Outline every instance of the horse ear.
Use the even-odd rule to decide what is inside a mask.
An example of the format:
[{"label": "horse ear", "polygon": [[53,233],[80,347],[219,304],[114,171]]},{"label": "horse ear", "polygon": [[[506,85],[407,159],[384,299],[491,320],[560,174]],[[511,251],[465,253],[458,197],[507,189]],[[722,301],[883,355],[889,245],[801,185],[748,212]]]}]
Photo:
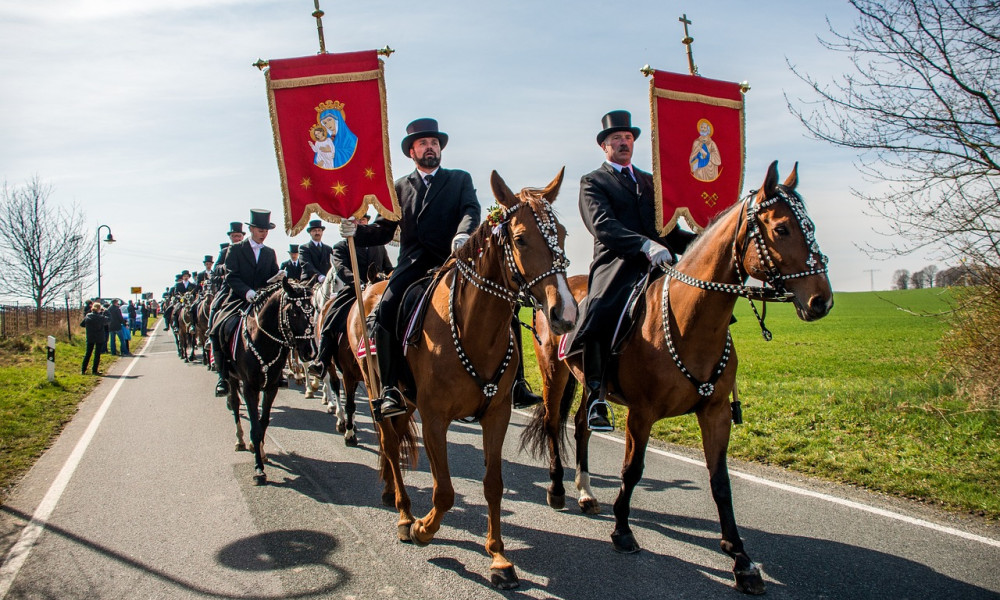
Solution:
[{"label": "horse ear", "polygon": [[797,185],[798,180],[797,175],[797,168],[798,162],[796,161],[791,172],[785,180],[784,185],[789,191],[794,191]]},{"label": "horse ear", "polygon": [[775,160],[770,164],[764,181],[760,189],[760,194],[765,198],[769,198],[773,197],[777,194],[778,174],[777,168],[778,162]]},{"label": "horse ear", "polygon": [[491,185],[494,196],[499,204],[506,208],[510,208],[519,202],[517,199],[499,174],[494,170],[491,175]]},{"label": "horse ear", "polygon": [[284,290],[286,294],[294,294],[294,289],[292,285],[287,277],[283,277],[280,281]]},{"label": "horse ear", "polygon": [[553,203],[557,196],[563,180],[565,170],[565,166],[563,166],[558,174],[542,191],[542,196],[549,204]]}]

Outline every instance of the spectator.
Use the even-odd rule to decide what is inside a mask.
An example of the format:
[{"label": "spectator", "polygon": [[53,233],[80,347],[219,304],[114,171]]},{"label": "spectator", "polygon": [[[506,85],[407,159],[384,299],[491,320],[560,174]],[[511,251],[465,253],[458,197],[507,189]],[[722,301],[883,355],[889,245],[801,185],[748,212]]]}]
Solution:
[{"label": "spectator", "polygon": [[149,316],[149,308],[150,304],[148,301],[141,304],[138,316],[138,323],[140,332],[143,337],[146,337],[147,333],[147,323]]},{"label": "spectator", "polygon": [[129,356],[128,343],[124,336],[123,328],[125,324],[125,318],[122,313],[120,306],[120,300],[114,299],[109,310],[108,323],[110,334],[110,352],[113,356],[119,354],[119,350],[116,344],[116,338],[120,343],[120,352],[122,356]]},{"label": "spectator", "polygon": [[89,303],[90,311],[85,315],[81,325],[86,331],[86,350],[81,369],[81,374],[86,374],[88,364],[93,353],[92,375],[99,375],[99,366],[101,354],[106,350],[105,341],[105,328],[108,322],[108,318],[104,313],[102,305],[98,302]]},{"label": "spectator", "polygon": [[135,334],[138,329],[137,316],[137,307],[135,303],[131,300],[130,300],[127,307],[128,321],[127,327],[129,328],[132,334]]}]

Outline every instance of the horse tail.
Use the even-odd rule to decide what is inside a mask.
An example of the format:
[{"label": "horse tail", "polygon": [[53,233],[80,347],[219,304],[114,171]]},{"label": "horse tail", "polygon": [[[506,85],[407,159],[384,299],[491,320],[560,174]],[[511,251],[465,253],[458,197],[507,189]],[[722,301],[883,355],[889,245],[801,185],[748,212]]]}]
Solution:
[{"label": "horse tail", "polygon": [[[538,405],[532,418],[521,434],[521,448],[535,458],[543,457],[547,454],[549,438],[549,425],[546,404],[542,403]],[[569,439],[567,429],[568,415],[576,393],[577,385],[576,378],[569,376],[563,388],[559,406],[558,423],[557,443],[561,455],[568,446]]]},{"label": "horse tail", "polygon": [[411,470],[417,468],[418,458],[417,429],[414,417],[414,413],[410,413],[399,439],[400,459],[400,465],[405,470]]}]

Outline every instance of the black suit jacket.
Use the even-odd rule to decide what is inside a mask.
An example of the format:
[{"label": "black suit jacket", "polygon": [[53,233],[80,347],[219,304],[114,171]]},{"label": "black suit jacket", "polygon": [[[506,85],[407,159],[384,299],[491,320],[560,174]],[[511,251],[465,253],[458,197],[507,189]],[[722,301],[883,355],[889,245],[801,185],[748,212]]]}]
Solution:
[{"label": "black suit jacket", "polygon": [[248,238],[230,247],[225,264],[227,272],[225,281],[230,291],[230,295],[245,302],[246,293],[251,289],[258,290],[267,285],[267,280],[274,276],[278,270],[278,265],[275,251],[265,246],[261,248],[259,258],[255,259],[253,250]]},{"label": "black suit jacket", "polygon": [[[365,247],[356,246],[358,267],[363,283],[372,283],[377,280],[374,275],[378,273],[390,273],[393,268],[385,247],[381,245]],[[354,278],[350,260],[349,246],[345,239],[334,245],[333,263],[338,279],[349,285],[353,285]]]},{"label": "black suit jacket", "polygon": [[594,237],[594,248],[588,283],[588,293],[583,320],[576,339],[580,340],[596,334],[598,340],[609,342],[619,315],[633,288],[648,270],[650,262],[642,252],[642,247],[649,238],[672,250],[675,255],[682,253],[695,235],[676,227],[665,236],[660,236],[656,228],[654,183],[650,174],[633,167],[636,181],[630,184],[606,161],[601,167],[581,178],[579,208],[583,222]]},{"label": "black suit jacket", "polygon": [[451,253],[451,242],[454,236],[460,233],[471,234],[479,224],[481,217],[480,205],[469,173],[459,170],[451,170],[440,168],[435,176],[423,199],[418,198],[423,184],[417,171],[397,180],[395,186],[402,213],[401,221],[391,221],[379,215],[371,225],[359,225],[355,240],[358,246],[384,245],[391,241],[397,229],[400,228],[400,252],[396,270],[404,272],[414,268],[426,270],[442,265]]},{"label": "black suit jacket", "polygon": [[303,265],[303,277],[307,279],[315,275],[322,275],[326,276],[332,265],[333,248],[322,242],[318,248],[311,239],[310,241],[299,246],[299,251],[300,261]]},{"label": "black suit jacket", "polygon": [[293,260],[289,259],[280,264],[280,269],[286,271],[287,277],[293,280],[298,280],[303,279],[304,268],[302,260],[297,261],[293,265]]},{"label": "black suit jacket", "polygon": [[189,281],[186,287],[182,281],[176,283],[174,287],[174,291],[175,295],[182,295],[188,292],[192,292],[196,290],[197,286],[194,281]]}]

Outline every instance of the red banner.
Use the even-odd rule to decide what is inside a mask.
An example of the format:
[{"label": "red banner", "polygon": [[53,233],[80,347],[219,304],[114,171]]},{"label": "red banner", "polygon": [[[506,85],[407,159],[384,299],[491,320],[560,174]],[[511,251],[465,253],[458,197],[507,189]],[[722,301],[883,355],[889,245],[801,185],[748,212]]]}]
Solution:
[{"label": "red banner", "polygon": [[705,228],[712,219],[739,199],[743,183],[744,155],[744,121],[743,96],[739,84],[655,70],[650,86],[652,122],[653,171],[657,201],[657,226],[662,235],[671,230],[680,216],[697,231]]},{"label": "red banner", "polygon": [[382,62],[373,51],[338,54],[323,54],[301,58],[270,60],[266,75],[269,106],[285,208],[285,227],[288,235],[295,235],[305,228],[312,212],[329,221],[365,214],[369,205],[387,218],[398,220],[401,214],[392,179],[386,115],[387,111]]}]

